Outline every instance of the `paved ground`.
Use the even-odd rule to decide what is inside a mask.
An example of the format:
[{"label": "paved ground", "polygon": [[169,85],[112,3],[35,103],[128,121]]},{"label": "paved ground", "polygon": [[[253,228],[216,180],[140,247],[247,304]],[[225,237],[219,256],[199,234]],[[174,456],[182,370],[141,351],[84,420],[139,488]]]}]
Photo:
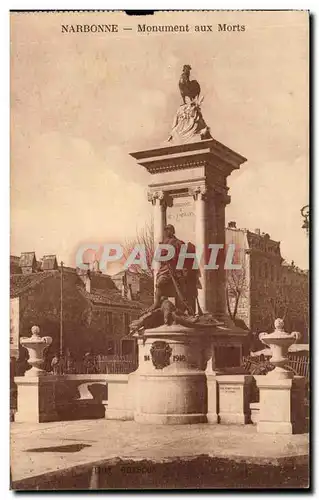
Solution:
[{"label": "paved ground", "polygon": [[46,473],[91,463],[119,458],[136,460],[147,459],[158,463],[178,457],[187,458],[206,455],[212,457],[223,457],[251,463],[277,463],[285,457],[294,457],[303,461],[308,454],[308,434],[289,436],[282,436],[257,434],[255,425],[247,425],[242,427],[204,424],[172,426],[139,424],[131,421],[125,422],[100,419],[96,420],[35,424],[11,423],[11,452],[12,480],[15,481],[40,475]]}]

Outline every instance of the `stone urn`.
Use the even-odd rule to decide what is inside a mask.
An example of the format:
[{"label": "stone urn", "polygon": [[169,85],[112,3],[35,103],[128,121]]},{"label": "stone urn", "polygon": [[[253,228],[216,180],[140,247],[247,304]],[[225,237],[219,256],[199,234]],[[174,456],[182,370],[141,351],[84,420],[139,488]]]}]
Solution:
[{"label": "stone urn", "polygon": [[268,334],[263,332],[259,336],[260,340],[271,349],[272,355],[270,362],[276,367],[265,376],[270,377],[274,377],[282,379],[290,379],[294,376],[292,371],[286,369],[285,366],[288,361],[288,351],[289,347],[301,338],[301,334],[298,332],[287,333],[284,329],[284,322],[282,318],[277,318],[274,323],[275,329],[272,333]]},{"label": "stone urn", "polygon": [[27,349],[29,356],[28,362],[32,368],[25,373],[25,376],[30,377],[38,376],[48,373],[42,368],[44,361],[44,351],[50,346],[52,342],[52,338],[48,336],[44,337],[40,337],[40,328],[37,326],[33,326],[31,329],[32,337],[22,337],[20,340],[21,345]]}]

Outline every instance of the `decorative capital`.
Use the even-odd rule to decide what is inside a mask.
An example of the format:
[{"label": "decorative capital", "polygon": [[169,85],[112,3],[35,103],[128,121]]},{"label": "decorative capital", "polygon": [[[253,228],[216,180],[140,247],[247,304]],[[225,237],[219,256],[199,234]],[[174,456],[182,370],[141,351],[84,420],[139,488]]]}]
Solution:
[{"label": "decorative capital", "polygon": [[219,201],[221,205],[225,206],[231,203],[231,199],[230,195],[223,193],[218,193],[217,196]]},{"label": "decorative capital", "polygon": [[165,203],[165,197],[166,199],[165,192],[163,191],[154,191],[156,192],[149,191],[147,195],[148,197],[148,201],[155,205],[157,200],[159,201],[157,202],[161,205]]},{"label": "decorative capital", "polygon": [[197,186],[189,188],[189,194],[193,197],[195,201],[199,199],[203,200],[206,199],[207,191],[207,187],[204,185],[201,185]]}]

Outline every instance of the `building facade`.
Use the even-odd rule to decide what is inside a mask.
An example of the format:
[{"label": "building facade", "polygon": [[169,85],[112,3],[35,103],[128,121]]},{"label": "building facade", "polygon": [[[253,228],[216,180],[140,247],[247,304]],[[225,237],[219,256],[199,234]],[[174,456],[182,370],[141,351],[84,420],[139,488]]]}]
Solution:
[{"label": "building facade", "polygon": [[269,331],[273,329],[274,320],[278,317],[284,318],[287,331],[299,331],[302,335],[303,341],[307,341],[308,337],[308,272],[299,269],[293,263],[288,265],[281,256],[280,242],[272,240],[269,234],[263,233],[258,229],[253,232],[246,229],[237,229],[235,222],[231,222],[226,229],[226,245],[234,244],[236,249],[235,258],[235,263],[241,264],[241,269],[226,270],[226,300],[230,316],[236,321],[240,322],[253,332]]},{"label": "building facade", "polygon": [[[123,297],[110,277],[98,271],[84,271],[68,267],[63,267],[63,273],[57,264],[55,256],[45,256],[40,263],[28,252],[28,256],[22,254],[21,258],[11,257],[10,298],[10,352],[11,356],[17,357],[21,348],[19,344],[20,337],[31,335],[31,326],[36,325],[40,326],[41,335],[51,336],[53,340],[50,350],[51,356],[59,351],[62,337],[62,352],[69,352],[76,358],[80,358],[87,352],[112,356],[135,356],[135,342],[129,335],[129,325],[131,321],[139,316],[144,306],[140,302]],[[61,292],[61,275],[62,277],[62,295]],[[61,294],[62,296],[62,314],[61,311]]]}]

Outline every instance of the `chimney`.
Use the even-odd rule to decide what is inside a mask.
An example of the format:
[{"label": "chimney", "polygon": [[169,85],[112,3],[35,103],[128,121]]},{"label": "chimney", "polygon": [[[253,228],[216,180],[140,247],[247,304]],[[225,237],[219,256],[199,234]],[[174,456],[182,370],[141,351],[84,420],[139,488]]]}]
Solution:
[{"label": "chimney", "polygon": [[85,283],[85,288],[87,293],[91,293],[91,279],[89,271],[88,273],[87,271]]},{"label": "chimney", "polygon": [[128,287],[128,298],[129,300],[133,300],[133,295],[132,286],[131,283]]},{"label": "chimney", "polygon": [[58,269],[57,258],[56,260],[56,255],[45,255],[42,260],[41,269],[43,271],[57,270]]},{"label": "chimney", "polygon": [[127,298],[128,287],[127,286],[127,277],[125,271],[124,274],[122,278],[122,296],[123,298]]},{"label": "chimney", "polygon": [[37,271],[37,263],[36,259],[35,252],[22,252],[21,255],[19,262],[19,266],[22,270],[22,274],[29,274],[33,273]]},{"label": "chimney", "polygon": [[228,228],[236,229],[236,221],[231,221],[229,222],[228,223]]},{"label": "chimney", "polygon": [[101,273],[99,266],[99,262],[98,260],[94,260],[93,264],[90,264],[90,270],[95,273]]},{"label": "chimney", "polygon": [[258,229],[255,229],[255,234],[259,235],[260,237],[261,232],[260,228],[256,228]]},{"label": "chimney", "polygon": [[76,271],[79,277],[84,284],[85,285],[85,289],[87,293],[91,293],[91,282],[90,271],[88,270],[84,270],[77,268]]}]

